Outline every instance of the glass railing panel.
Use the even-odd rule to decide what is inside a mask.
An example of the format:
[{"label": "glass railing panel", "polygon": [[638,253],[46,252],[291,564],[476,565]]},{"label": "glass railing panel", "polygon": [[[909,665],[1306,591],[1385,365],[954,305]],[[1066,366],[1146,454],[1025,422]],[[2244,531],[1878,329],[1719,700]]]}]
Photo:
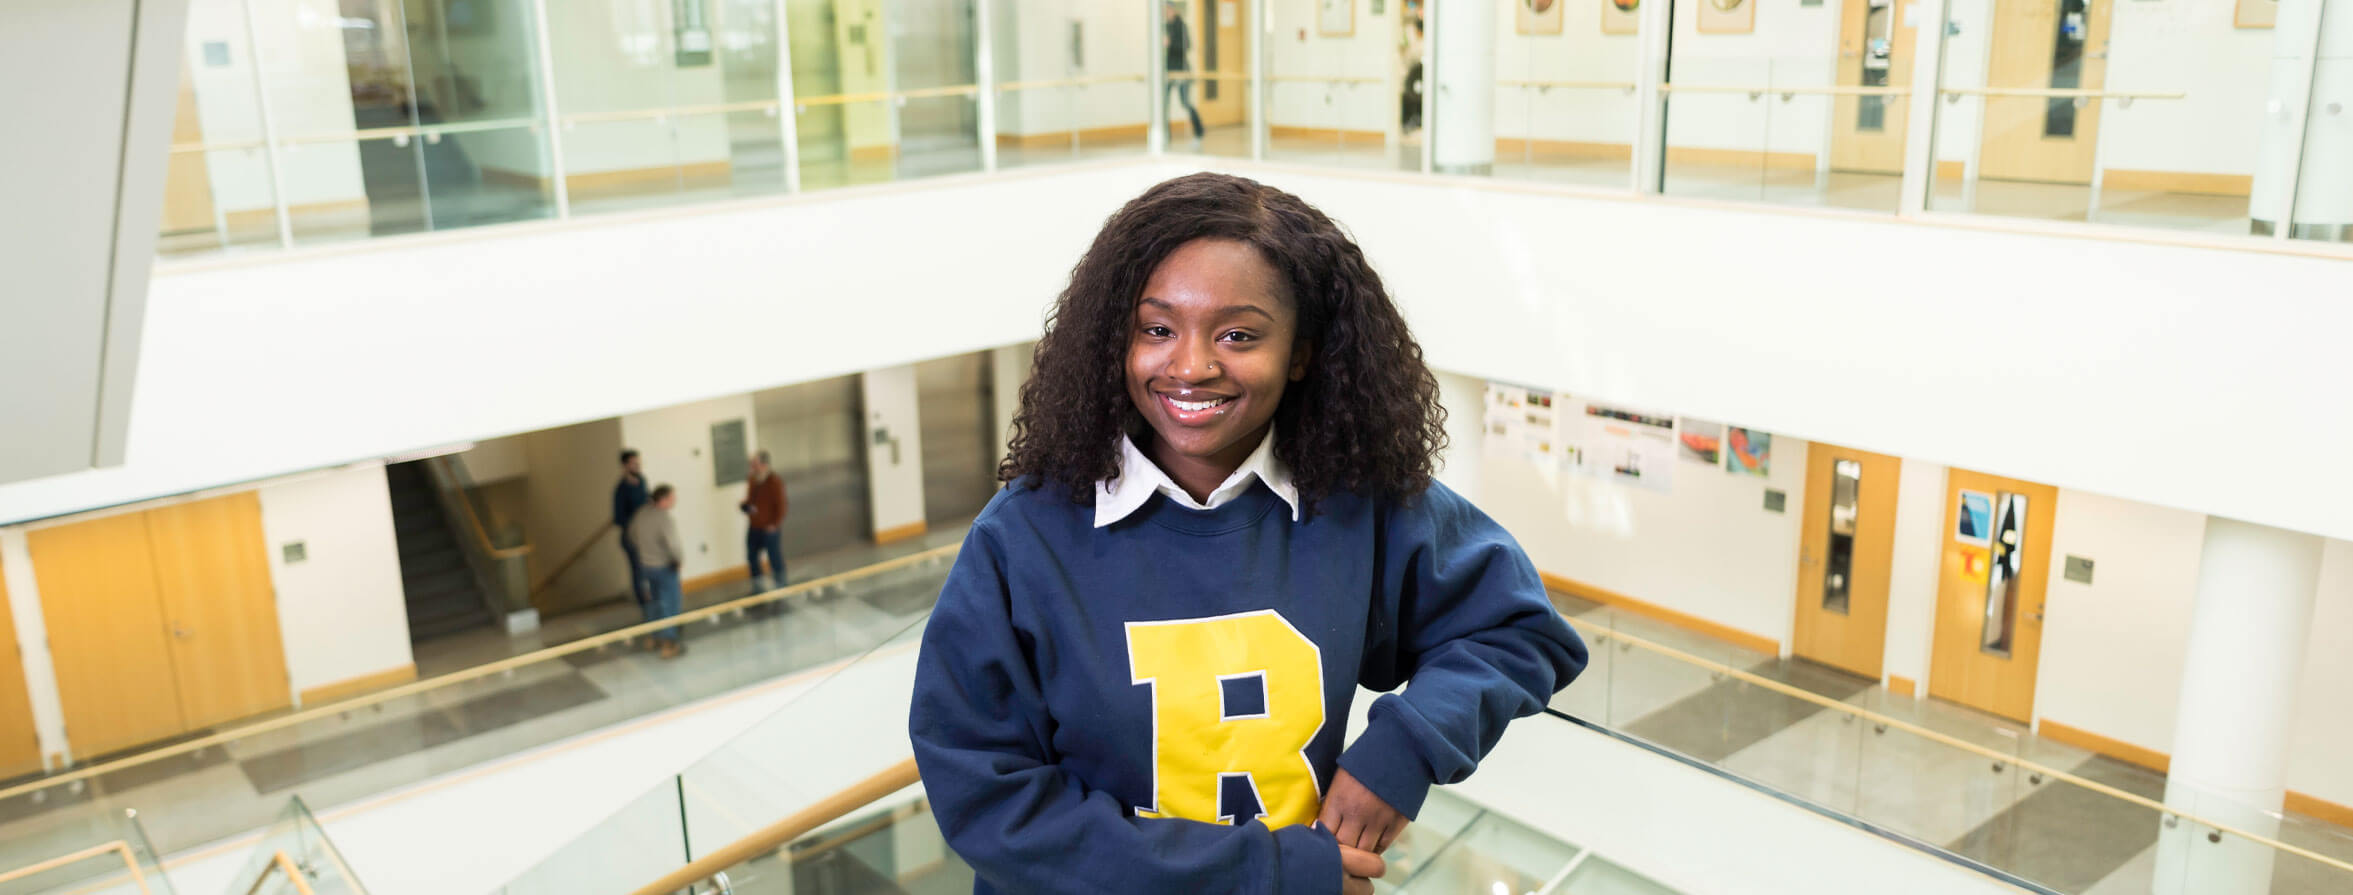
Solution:
[{"label": "glass railing panel", "polygon": [[1544,892],[1565,895],[1676,895],[1676,891],[1654,880],[1614,863],[1587,853],[1583,858],[1576,861],[1567,876],[1558,885]]},{"label": "glass railing panel", "polygon": [[194,255],[256,247],[277,248],[279,234],[270,169],[259,137],[250,140],[174,143],[169,155],[157,254],[168,257]]},{"label": "glass railing panel", "polygon": [[299,797],[289,799],[278,820],[265,829],[238,873],[232,879],[231,895],[364,895],[367,891],[326,833]]},{"label": "glass railing panel", "polygon": [[82,895],[171,895],[174,891],[136,812],[117,809],[88,812],[77,825],[49,830],[29,841],[11,840],[7,855],[0,859],[0,895]]},{"label": "glass railing panel", "polygon": [[[2273,895],[2353,891],[2353,871],[2338,865],[2353,861],[2353,840],[2342,828],[2249,805],[2243,799],[2175,783],[2164,794],[2165,805],[2183,816],[2167,816],[2154,836],[2150,874],[2161,881],[2178,881],[2178,892],[2240,892]],[[2282,848],[2251,838],[2249,834],[2282,843]]]},{"label": "glass railing panel", "polygon": [[498,890],[499,895],[583,895],[596,892],[624,893],[677,867],[689,859],[680,818],[680,798],[673,781],[664,781],[622,807]]},{"label": "glass railing panel", "polygon": [[1145,75],[1082,76],[1056,80],[999,83],[997,106],[997,166],[1003,169],[1145,154],[1147,146],[1149,110]]},{"label": "glass railing panel", "polygon": [[1392,868],[1383,882],[1396,882],[1394,891],[1410,893],[1542,893],[1550,890],[1567,872],[1580,849],[1495,813],[1484,811],[1406,877],[1399,874],[1400,868]]},{"label": "glass railing panel", "polygon": [[2268,109],[2311,64],[2295,41],[2277,41],[2268,26],[2233,22],[2250,10],[2277,9],[2270,2],[2183,8],[2098,2],[2086,4],[1951,4],[1937,123],[1936,180],[1931,209],[2227,234],[2250,232],[2250,201],[2267,170],[2287,180],[2298,116],[2281,116]]},{"label": "glass railing panel", "polygon": [[[2293,224],[2287,229],[2291,238],[2342,243],[2353,242],[2353,27],[2346,24],[2353,11],[2340,2],[2332,4],[2323,12],[2324,31],[2318,60],[2312,71],[2312,86],[2294,197]],[[2280,72],[2276,61],[2272,81],[2275,85],[2292,72]],[[2267,134],[2280,127],[2274,115],[2263,126]],[[2253,216],[2264,221],[2275,221],[2280,215],[2276,211]],[[2258,173],[2264,170],[2266,160],[2258,160]],[[2270,4],[2249,3],[2257,9]],[[2257,185],[2268,179],[2258,176]]]},{"label": "glass railing panel", "polygon": [[[1568,183],[1611,189],[1631,189],[1633,149],[1639,109],[1634,90],[1639,18],[1634,0],[1604,0],[1596,17],[1582,6],[1572,11],[1569,4],[1512,4],[1503,14],[1495,47],[1494,142],[1493,175],[1500,178]],[[1436,88],[1426,80],[1416,89],[1409,70],[1406,100]],[[1420,110],[1406,109],[1404,116],[1418,119]],[[1409,41],[1419,44],[1423,36],[1410,33]]]},{"label": "glass railing panel", "polygon": [[854,656],[900,636],[929,612],[954,547],[795,586],[766,596],[689,610],[679,623],[688,652],[668,662],[629,642],[660,625],[623,628],[536,653],[288,715],[74,774],[0,790],[0,865],[24,864],[87,844],[88,831],[107,824],[107,812],[138,808],[158,846],[170,852],[269,825],[291,795],[317,807],[340,805],[541,745],[750,686],[768,684]]},{"label": "glass railing panel", "polygon": [[1771,60],[1760,58],[1719,58],[1693,54],[1675,58],[1672,81],[1662,93],[1666,122],[1662,194],[1737,201],[1762,201],[1768,175],[1786,178],[1795,170],[1811,171],[1811,159],[1775,158],[1767,153],[1775,104],[1770,88]]}]

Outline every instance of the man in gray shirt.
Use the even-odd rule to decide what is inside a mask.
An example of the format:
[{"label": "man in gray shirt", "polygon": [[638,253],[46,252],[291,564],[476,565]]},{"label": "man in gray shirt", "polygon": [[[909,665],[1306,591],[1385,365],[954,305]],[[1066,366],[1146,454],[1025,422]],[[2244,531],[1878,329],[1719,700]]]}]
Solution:
[{"label": "man in gray shirt", "polygon": [[[639,554],[649,597],[643,609],[648,622],[677,615],[682,610],[683,598],[681,572],[684,554],[673,512],[678,498],[674,489],[666,483],[653,488],[646,504],[637,511],[627,526],[626,535]],[[656,632],[653,636],[660,644],[660,656],[665,659],[673,659],[684,653],[680,628],[672,627]]]}]

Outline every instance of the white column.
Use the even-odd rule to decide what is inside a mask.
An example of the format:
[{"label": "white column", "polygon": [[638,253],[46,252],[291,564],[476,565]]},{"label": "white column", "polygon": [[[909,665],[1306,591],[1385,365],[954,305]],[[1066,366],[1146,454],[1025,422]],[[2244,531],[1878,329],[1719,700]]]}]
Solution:
[{"label": "white column", "polygon": [[[2330,240],[2353,240],[2353,0],[2282,0],[2272,36],[2272,70],[2250,200],[2250,215],[2256,233]],[[2287,228],[2278,226],[2283,219],[2293,223]]]},{"label": "white column", "polygon": [[1163,42],[1166,32],[1164,0],[1142,0],[1146,8],[1148,60],[1148,85],[1150,89],[1149,109],[1148,152],[1156,157],[1166,151],[1168,125],[1166,51]]},{"label": "white column", "polygon": [[[2171,808],[2269,837],[2277,834],[2276,812],[2282,805],[2293,703],[2303,665],[2325,541],[2317,536],[2211,516],[2205,528],[2196,598],[2179,699],[2165,802]],[[2229,834],[2210,842],[2208,828],[2185,821],[2160,830],[2156,890],[2159,895],[2268,891],[2275,851]]]},{"label": "white column", "polygon": [[1432,46],[1428,80],[1435,98],[1426,139],[1431,141],[1432,167],[1440,173],[1488,175],[1494,163],[1495,43],[1498,25],[1497,15],[1502,3],[1433,3],[1426,26]]},{"label": "white column", "polygon": [[925,507],[916,372],[914,365],[866,371],[860,378],[864,425],[861,439],[866,451],[872,531],[878,541],[888,541],[923,533]]},{"label": "white column", "polygon": [[994,65],[994,21],[990,0],[976,0],[975,13],[977,32],[975,36],[977,101],[977,134],[982,162],[982,170],[992,172],[997,169],[997,101]]}]

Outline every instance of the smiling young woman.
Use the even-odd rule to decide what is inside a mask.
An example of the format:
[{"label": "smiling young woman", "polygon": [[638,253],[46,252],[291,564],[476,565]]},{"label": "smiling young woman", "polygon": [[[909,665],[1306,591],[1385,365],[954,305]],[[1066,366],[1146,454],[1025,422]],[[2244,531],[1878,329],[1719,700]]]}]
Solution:
[{"label": "smiling young woman", "polygon": [[[977,870],[976,892],[1368,892],[1387,848],[1435,785],[1466,778],[1512,718],[1532,713],[1585,666],[1586,650],[1554,611],[1519,545],[1472,505],[1430,478],[1445,418],[1417,344],[1359,249],[1329,218],[1292,195],[1243,178],[1200,173],[1159,184],[1112,216],[1074,272],[1039,344],[1001,477],[1010,484],[977,518],[925,632],[909,726],[926,788],[949,843]],[[1410,680],[1413,688],[1374,701],[1365,733],[1343,749],[1345,720],[1358,685],[1388,692]]]}]

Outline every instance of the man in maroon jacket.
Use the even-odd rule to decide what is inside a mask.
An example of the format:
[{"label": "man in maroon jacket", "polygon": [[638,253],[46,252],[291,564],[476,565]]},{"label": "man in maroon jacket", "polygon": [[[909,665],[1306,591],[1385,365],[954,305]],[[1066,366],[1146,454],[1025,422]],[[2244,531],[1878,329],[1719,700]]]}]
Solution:
[{"label": "man in maroon jacket", "polygon": [[[773,471],[769,452],[761,449],[750,459],[747,496],[738,506],[749,516],[747,550],[754,594],[786,585],[785,566],[781,550],[781,526],[787,510],[787,497],[782,479]],[[770,579],[763,581],[761,558],[765,551]]]}]

